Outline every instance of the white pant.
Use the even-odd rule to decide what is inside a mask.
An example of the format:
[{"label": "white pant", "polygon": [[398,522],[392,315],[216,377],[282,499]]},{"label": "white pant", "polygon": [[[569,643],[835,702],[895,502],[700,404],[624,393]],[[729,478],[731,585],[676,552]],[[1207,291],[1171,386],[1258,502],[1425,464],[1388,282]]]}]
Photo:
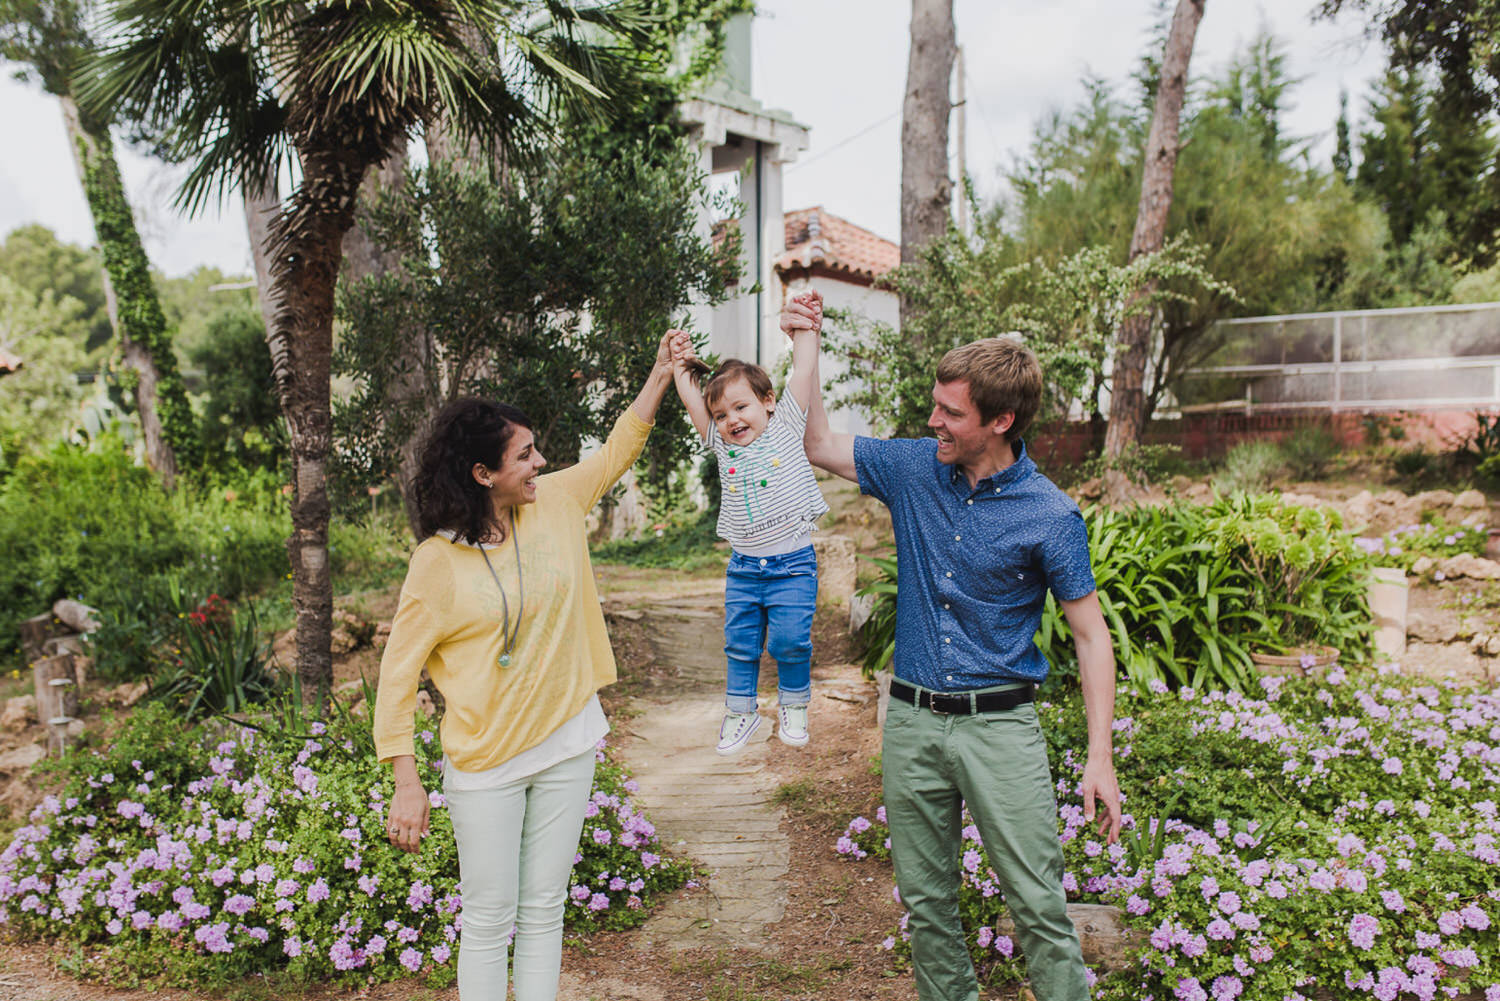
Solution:
[{"label": "white pant", "polygon": [[514,992],[516,1001],[554,1001],[560,977],[563,914],[568,886],[593,780],[595,753],[593,748],[533,775],[493,789],[444,792],[457,842],[462,894],[462,923],[457,975],[461,1001],[505,1001],[507,987],[508,941],[514,928]]}]

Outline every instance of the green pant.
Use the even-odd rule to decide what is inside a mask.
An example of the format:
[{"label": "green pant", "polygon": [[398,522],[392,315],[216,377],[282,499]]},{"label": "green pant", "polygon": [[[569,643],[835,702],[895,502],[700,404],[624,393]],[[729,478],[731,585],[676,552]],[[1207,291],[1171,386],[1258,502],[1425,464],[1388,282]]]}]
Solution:
[{"label": "green pant", "polygon": [[1004,711],[971,715],[944,715],[892,699],[888,709],[883,738],[883,791],[897,885],[907,910],[918,994],[921,1001],[978,1001],[978,984],[966,945],[958,908],[962,806],[967,804],[1012,915],[1037,1001],[1085,1001],[1089,995],[1077,932],[1066,912],[1056,806],[1044,741],[1033,704]]}]

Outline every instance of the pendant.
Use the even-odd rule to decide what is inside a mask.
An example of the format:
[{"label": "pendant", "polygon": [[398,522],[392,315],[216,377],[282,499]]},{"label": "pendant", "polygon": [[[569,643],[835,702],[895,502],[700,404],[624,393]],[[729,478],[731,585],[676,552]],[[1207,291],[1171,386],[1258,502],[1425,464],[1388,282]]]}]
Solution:
[{"label": "pendant", "polygon": [[511,662],[511,656],[507,653],[502,653],[497,660],[500,667],[508,667]]}]

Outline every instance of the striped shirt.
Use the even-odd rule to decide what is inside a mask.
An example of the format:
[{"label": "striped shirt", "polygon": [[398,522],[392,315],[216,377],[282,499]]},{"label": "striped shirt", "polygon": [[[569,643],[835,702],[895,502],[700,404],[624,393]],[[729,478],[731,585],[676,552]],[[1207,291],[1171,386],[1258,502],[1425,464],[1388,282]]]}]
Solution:
[{"label": "striped shirt", "polygon": [[702,443],[711,449],[719,465],[722,493],[716,534],[730,542],[734,549],[747,555],[765,555],[801,547],[788,545],[808,537],[816,521],[829,510],[819,489],[802,440],[807,416],[790,392],[781,396],[764,432],[745,447],[727,444],[711,423]]}]

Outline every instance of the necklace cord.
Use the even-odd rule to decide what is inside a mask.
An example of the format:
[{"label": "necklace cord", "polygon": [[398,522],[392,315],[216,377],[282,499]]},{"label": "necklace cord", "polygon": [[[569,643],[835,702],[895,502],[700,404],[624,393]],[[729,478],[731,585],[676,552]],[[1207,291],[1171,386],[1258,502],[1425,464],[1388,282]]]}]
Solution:
[{"label": "necklace cord", "polygon": [[479,544],[479,549],[502,600],[502,663],[508,663],[517,641],[521,620],[524,613],[524,580],[521,567],[517,527],[513,515],[512,520],[511,535],[517,568],[518,590],[518,611],[514,627],[511,627],[508,606],[508,598],[483,544]]}]

